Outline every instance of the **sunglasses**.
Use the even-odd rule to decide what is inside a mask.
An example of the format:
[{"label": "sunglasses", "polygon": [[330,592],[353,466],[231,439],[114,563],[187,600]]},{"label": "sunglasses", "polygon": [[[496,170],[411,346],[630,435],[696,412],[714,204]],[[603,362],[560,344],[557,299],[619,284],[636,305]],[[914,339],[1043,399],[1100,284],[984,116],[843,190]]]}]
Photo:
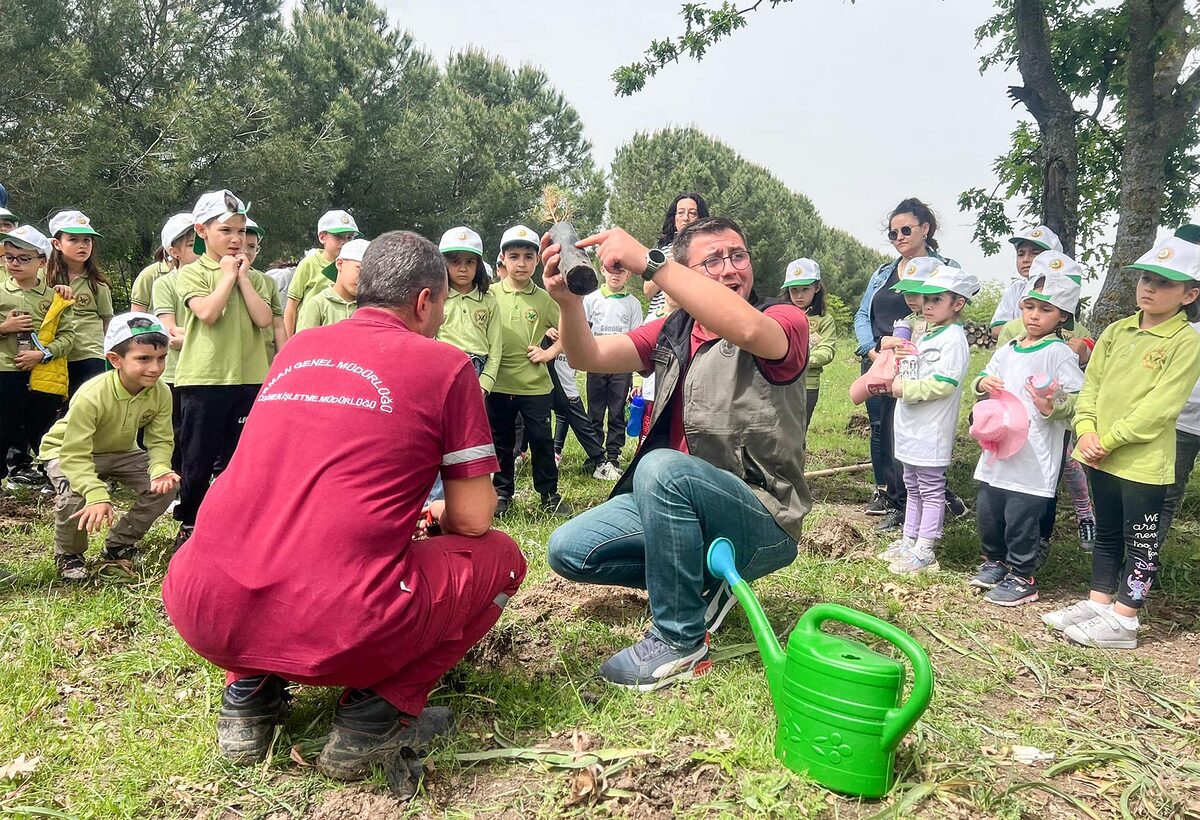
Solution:
[{"label": "sunglasses", "polygon": [[889,241],[896,241],[899,236],[910,237],[914,230],[914,226],[906,226],[901,227],[899,230],[893,229],[888,231],[886,235]]}]

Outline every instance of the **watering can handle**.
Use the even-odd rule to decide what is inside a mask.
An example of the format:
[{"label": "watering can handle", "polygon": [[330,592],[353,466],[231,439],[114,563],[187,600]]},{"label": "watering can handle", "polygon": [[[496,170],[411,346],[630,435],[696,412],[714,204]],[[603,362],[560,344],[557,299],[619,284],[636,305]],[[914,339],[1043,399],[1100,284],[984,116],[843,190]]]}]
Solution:
[{"label": "watering can handle", "polygon": [[868,614],[836,604],[817,604],[808,609],[797,624],[797,631],[812,633],[820,630],[821,624],[829,620],[840,621],[882,638],[899,648],[909,660],[913,670],[913,685],[908,698],[903,704],[889,711],[885,719],[882,740],[885,749],[891,749],[896,746],[925,710],[931,700],[933,688],[933,671],[926,652],[919,643],[906,632],[887,622]]}]

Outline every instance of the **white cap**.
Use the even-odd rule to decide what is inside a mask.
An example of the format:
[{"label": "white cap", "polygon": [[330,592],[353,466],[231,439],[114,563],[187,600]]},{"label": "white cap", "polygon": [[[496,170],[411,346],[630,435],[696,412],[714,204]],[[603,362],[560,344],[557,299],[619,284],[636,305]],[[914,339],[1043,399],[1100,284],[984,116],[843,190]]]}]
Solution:
[{"label": "white cap", "polygon": [[1032,281],[1038,278],[1052,273],[1067,276],[1078,284],[1082,282],[1084,270],[1080,264],[1070,257],[1058,251],[1046,251],[1034,258],[1027,278]]},{"label": "white cap", "polygon": [[66,210],[58,213],[51,217],[48,224],[50,236],[56,236],[59,232],[82,235],[102,236],[91,226],[89,217],[77,210]]},{"label": "white cap", "polygon": [[541,239],[538,233],[523,225],[517,225],[506,230],[502,236],[500,247],[501,253],[509,246],[515,244],[527,244],[539,248]]},{"label": "white cap", "polygon": [[480,234],[464,226],[450,229],[442,235],[439,245],[440,252],[444,254],[458,251],[475,253],[483,259],[483,245]]},{"label": "white cap", "polygon": [[203,194],[198,200],[193,209],[192,216],[193,224],[204,224],[214,219],[222,223],[236,215],[245,215],[249,207],[244,203],[229,190],[219,190]]},{"label": "white cap", "polygon": [[160,235],[161,245],[164,249],[169,247],[177,240],[194,227],[192,212],[176,213],[168,219],[161,230]]},{"label": "white cap", "polygon": [[933,294],[945,292],[951,292],[969,299],[973,298],[979,293],[981,286],[978,278],[962,269],[943,264],[939,264],[922,283],[911,288],[909,292],[924,294]]},{"label": "white cap", "polygon": [[1063,248],[1061,241],[1055,232],[1045,225],[1039,225],[1024,230],[1016,235],[1009,238],[1009,242],[1014,245],[1018,245],[1023,242],[1030,242],[1044,249],[1061,252]]},{"label": "white cap", "polygon": [[899,293],[912,292],[926,280],[942,263],[935,257],[926,256],[915,258],[906,263],[899,273],[899,280],[892,290]]},{"label": "white cap", "polygon": [[318,221],[317,228],[318,234],[323,232],[335,234],[360,232],[354,218],[345,210],[331,210],[322,215]]},{"label": "white cap", "polygon": [[353,261],[361,262],[369,244],[369,240],[360,238],[356,238],[345,243],[342,247],[337,258]]},{"label": "white cap", "polygon": [[246,221],[246,229],[248,234],[254,234],[260,238],[265,237],[265,231],[254,220],[247,216]]},{"label": "white cap", "polygon": [[821,281],[821,269],[817,262],[808,258],[799,258],[789,263],[786,269],[782,288],[786,289],[792,287],[808,285]]},{"label": "white cap", "polygon": [[156,317],[148,313],[142,312],[128,312],[113,317],[104,338],[103,349],[106,354],[123,342],[145,333],[156,333],[167,335],[167,331]]},{"label": "white cap", "polygon": [[0,207],[0,221],[7,221],[15,223],[19,223],[20,219],[18,215],[6,208]]},{"label": "white cap", "polygon": [[[1029,285],[1021,296],[1021,301],[1031,298],[1049,303],[1073,316],[1078,307],[1080,296],[1080,285],[1060,270],[1047,269],[1036,273],[1031,269],[1029,277]],[[1040,280],[1041,286],[1037,286]]]},{"label": "white cap", "polygon": [[1200,280],[1200,246],[1175,236],[1170,236],[1159,241],[1133,264],[1127,267],[1154,273],[1171,280],[1188,282]]},{"label": "white cap", "polygon": [[483,263],[486,275],[490,281],[494,278],[494,271],[492,266],[485,261]]},{"label": "white cap", "polygon": [[40,255],[49,257],[52,247],[50,241],[47,237],[31,225],[21,225],[9,232],[0,233],[0,240],[14,244],[23,249],[34,251]]}]

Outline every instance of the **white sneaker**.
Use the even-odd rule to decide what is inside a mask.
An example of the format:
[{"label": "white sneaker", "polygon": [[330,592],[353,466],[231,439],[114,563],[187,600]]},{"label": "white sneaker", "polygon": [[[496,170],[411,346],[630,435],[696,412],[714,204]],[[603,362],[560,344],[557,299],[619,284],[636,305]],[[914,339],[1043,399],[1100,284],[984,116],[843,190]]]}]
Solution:
[{"label": "white sneaker", "polygon": [[1063,631],[1071,626],[1083,623],[1096,617],[1101,607],[1089,599],[1084,599],[1069,606],[1041,615],[1041,621],[1056,631]]},{"label": "white sneaker", "polygon": [[934,553],[923,555],[917,553],[915,549],[905,548],[899,557],[893,560],[888,569],[895,574],[917,574],[925,572],[936,572],[941,570]]},{"label": "white sneaker", "polygon": [[900,558],[905,550],[912,550],[916,544],[916,540],[906,536],[902,536],[893,541],[883,550],[877,556],[879,560],[890,563]]},{"label": "white sneaker", "polygon": [[1137,649],[1137,627],[1127,627],[1112,611],[1100,611],[1090,620],[1068,626],[1064,631],[1065,637],[1074,642],[1089,647],[1109,649]]},{"label": "white sneaker", "polygon": [[610,462],[605,462],[598,466],[593,474],[593,478],[602,481],[616,482],[622,477],[623,473]]}]

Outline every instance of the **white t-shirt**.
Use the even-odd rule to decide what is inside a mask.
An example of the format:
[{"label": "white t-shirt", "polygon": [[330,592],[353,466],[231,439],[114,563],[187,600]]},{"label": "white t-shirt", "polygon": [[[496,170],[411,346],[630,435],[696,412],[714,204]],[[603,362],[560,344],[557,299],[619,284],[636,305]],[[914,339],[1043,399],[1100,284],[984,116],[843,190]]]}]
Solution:
[{"label": "white t-shirt", "polygon": [[570,399],[578,399],[580,395],[576,381],[576,371],[568,363],[567,358],[565,353],[560,353],[555,359],[554,364],[555,370],[564,394]]},{"label": "white t-shirt", "polygon": [[990,324],[991,328],[1003,324],[1021,316],[1021,298],[1028,286],[1028,280],[1023,277],[1019,277],[1005,287]]},{"label": "white t-shirt", "polygon": [[582,301],[585,315],[594,335],[599,336],[623,334],[642,326],[642,313],[641,302],[635,297],[627,293],[606,295],[603,288],[587,294]]},{"label": "white t-shirt", "polygon": [[[1177,420],[1176,429],[1194,435],[1200,436],[1200,381],[1198,381],[1187,401]],[[1194,322],[1190,325],[1200,333],[1200,322]]]},{"label": "white t-shirt", "polygon": [[1020,347],[1015,339],[997,350],[980,374],[1000,377],[1008,391],[1020,399],[1030,419],[1028,439],[1019,451],[1005,459],[999,459],[985,452],[981,456],[974,475],[975,479],[998,489],[1051,498],[1055,494],[1062,462],[1065,434],[1068,428],[1069,419],[1046,420],[1036,408],[1025,389],[1028,377],[1041,374],[1050,375],[1067,393],[1078,393],[1082,388],[1084,377],[1076,355],[1065,342],[1055,337],[1050,337],[1028,347]]},{"label": "white t-shirt", "polygon": [[969,366],[970,350],[962,325],[953,324],[928,332],[917,344],[917,379],[923,380],[932,378],[953,385],[955,392],[943,398],[916,402],[899,400],[895,409],[894,455],[897,460],[911,466],[941,467],[950,465],[964,381]]}]

